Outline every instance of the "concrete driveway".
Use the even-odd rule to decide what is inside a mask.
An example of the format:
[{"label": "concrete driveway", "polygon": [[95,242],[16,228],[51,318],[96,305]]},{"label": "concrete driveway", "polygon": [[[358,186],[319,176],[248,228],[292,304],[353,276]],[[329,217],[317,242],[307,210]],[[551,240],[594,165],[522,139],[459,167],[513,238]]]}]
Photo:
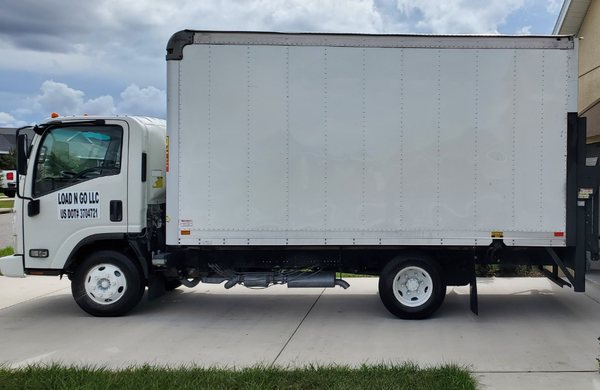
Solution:
[{"label": "concrete driveway", "polygon": [[15,246],[13,227],[13,223],[15,215],[13,212],[7,212],[3,209],[4,210],[0,210],[0,248],[3,248],[7,246]]},{"label": "concrete driveway", "polygon": [[292,366],[312,363],[357,365],[367,363],[412,361],[424,366],[451,362],[467,366],[478,375],[484,388],[557,388],[600,389],[598,366],[600,326],[600,305],[585,295],[559,288],[542,278],[480,279],[480,315],[476,316],[469,312],[467,288],[449,289],[445,303],[434,318],[423,321],[404,321],[396,319],[385,310],[377,295],[377,278],[349,279],[351,289],[290,289],[280,286],[263,290],[249,290],[242,287],[225,290],[222,286],[200,285],[193,289],[181,288],[153,302],[144,301],[126,318],[93,318],[81,311],[71,298],[68,280],[46,277],[30,277],[25,279],[0,278],[0,362],[16,368],[30,363],[58,361],[65,363],[105,365],[116,368],[140,363],[239,367],[258,364]]}]

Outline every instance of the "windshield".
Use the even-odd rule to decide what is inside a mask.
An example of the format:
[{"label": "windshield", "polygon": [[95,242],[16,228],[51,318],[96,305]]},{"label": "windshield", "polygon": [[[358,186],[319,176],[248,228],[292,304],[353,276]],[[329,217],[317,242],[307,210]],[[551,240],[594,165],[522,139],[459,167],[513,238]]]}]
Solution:
[{"label": "windshield", "polygon": [[34,196],[40,196],[80,182],[103,176],[119,174],[121,166],[121,155],[123,131],[120,126],[70,126],[66,127],[53,127],[44,134],[37,152],[34,176],[34,185],[33,192]]}]

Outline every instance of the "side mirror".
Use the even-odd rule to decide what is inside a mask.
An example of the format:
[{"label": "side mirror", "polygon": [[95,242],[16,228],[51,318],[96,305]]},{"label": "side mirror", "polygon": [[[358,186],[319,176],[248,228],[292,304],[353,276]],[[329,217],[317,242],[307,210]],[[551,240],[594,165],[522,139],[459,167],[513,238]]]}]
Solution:
[{"label": "side mirror", "polygon": [[28,146],[28,140],[26,134],[19,134],[17,138],[17,151],[16,149],[17,157],[17,171],[19,175],[26,175],[27,171]]}]

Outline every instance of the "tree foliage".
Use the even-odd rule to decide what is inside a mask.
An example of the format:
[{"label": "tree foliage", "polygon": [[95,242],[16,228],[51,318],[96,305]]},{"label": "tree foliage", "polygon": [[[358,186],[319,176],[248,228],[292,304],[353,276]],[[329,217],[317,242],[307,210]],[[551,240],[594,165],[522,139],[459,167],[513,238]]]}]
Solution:
[{"label": "tree foliage", "polygon": [[15,149],[11,149],[8,154],[4,154],[0,155],[0,170],[15,170],[16,168],[16,153]]}]

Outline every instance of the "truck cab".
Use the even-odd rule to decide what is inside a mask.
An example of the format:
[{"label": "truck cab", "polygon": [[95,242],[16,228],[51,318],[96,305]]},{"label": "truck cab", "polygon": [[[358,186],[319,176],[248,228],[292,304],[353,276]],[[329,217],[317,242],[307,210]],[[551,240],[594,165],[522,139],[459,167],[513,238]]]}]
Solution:
[{"label": "truck cab", "polygon": [[[111,252],[145,258],[149,247],[136,244],[138,238],[153,233],[148,223],[161,224],[165,200],[164,176],[165,158],[165,121],[144,117],[59,117],[34,127],[35,137],[29,150],[18,151],[27,156],[26,164],[20,163],[20,182],[15,207],[17,215],[15,229],[17,233],[15,255],[0,262],[0,272],[6,276],[45,275],[67,274],[72,279],[79,276],[82,281],[77,288],[92,292],[85,295],[88,300],[84,305],[98,307],[126,296],[125,291],[133,286],[125,286],[118,276],[128,271],[110,263]],[[147,274],[147,266],[133,262],[134,266]],[[84,270],[81,265],[91,260],[96,260]]]}]

